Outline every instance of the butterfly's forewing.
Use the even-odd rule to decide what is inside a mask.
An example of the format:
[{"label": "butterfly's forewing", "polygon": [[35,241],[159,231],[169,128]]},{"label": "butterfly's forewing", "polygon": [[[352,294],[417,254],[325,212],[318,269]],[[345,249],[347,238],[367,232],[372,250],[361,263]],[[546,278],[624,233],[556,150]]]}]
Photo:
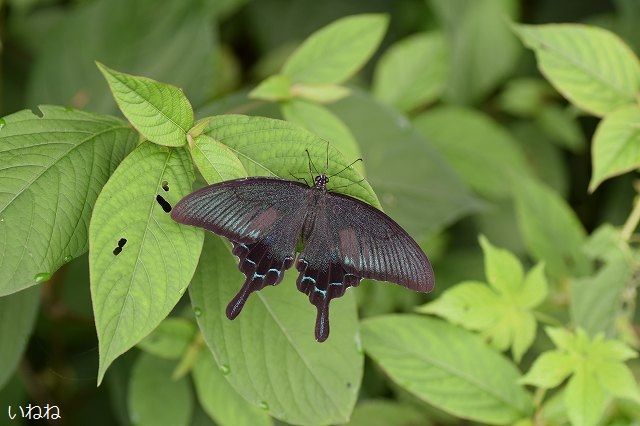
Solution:
[{"label": "butterfly's forewing", "polygon": [[181,223],[202,227],[227,238],[234,244],[233,253],[239,257],[239,269],[247,276],[244,285],[227,307],[227,315],[231,320],[238,315],[250,294],[268,285],[276,285],[282,280],[285,270],[291,266],[295,257],[295,247],[301,233],[307,210],[308,193],[311,189],[301,183],[273,178],[255,177],[222,182],[205,187],[183,198],[172,210],[172,218]]},{"label": "butterfly's forewing", "polygon": [[426,256],[417,243],[395,222],[385,214],[371,206],[356,199],[335,193],[327,192],[316,198],[313,220],[308,219],[312,226],[304,230],[307,241],[296,265],[300,274],[297,281],[299,290],[309,295],[309,300],[317,307],[316,340],[323,341],[328,337],[329,331],[328,311],[331,299],[341,297],[349,286],[357,286],[362,278],[369,278],[397,283],[415,291],[429,292],[434,287],[434,277],[432,268]]}]

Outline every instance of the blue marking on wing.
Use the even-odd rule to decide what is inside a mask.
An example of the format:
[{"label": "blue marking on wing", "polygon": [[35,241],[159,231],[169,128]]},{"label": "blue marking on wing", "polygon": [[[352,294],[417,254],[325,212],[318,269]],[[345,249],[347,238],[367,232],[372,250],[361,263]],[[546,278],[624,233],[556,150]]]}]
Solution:
[{"label": "blue marking on wing", "polygon": [[314,291],[317,292],[321,293],[324,296],[322,297],[326,297],[326,295],[327,291],[325,290],[318,289],[317,287],[314,287]]},{"label": "blue marking on wing", "polygon": [[301,282],[305,282],[303,281],[308,280],[315,284],[316,282],[317,281],[313,278],[309,276],[304,276],[301,281]]}]

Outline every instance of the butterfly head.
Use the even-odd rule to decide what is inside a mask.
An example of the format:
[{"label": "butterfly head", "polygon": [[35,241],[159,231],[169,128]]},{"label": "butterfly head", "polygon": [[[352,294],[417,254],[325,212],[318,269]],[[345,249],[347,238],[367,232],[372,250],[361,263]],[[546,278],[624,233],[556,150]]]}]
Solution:
[{"label": "butterfly head", "polygon": [[329,182],[329,177],[325,174],[320,174],[314,178],[314,188],[319,189],[326,191],[326,187],[328,182]]}]

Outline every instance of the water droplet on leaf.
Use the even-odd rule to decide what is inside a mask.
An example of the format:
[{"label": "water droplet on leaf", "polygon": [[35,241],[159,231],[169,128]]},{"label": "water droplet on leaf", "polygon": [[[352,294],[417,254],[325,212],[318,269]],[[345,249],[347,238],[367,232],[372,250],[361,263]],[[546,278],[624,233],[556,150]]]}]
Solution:
[{"label": "water droplet on leaf", "polygon": [[262,401],[259,403],[259,407],[263,409],[264,410],[268,410],[269,408],[269,406],[267,402],[266,401]]},{"label": "water droplet on leaf", "polygon": [[63,260],[65,262],[63,263],[68,263],[72,261],[73,260],[73,256],[69,255],[65,256]]},{"label": "water droplet on leaf", "polygon": [[41,283],[50,279],[51,278],[51,274],[46,272],[42,272],[44,273],[39,273],[35,275],[34,279],[36,283]]},{"label": "water droplet on leaf", "polygon": [[6,121],[2,118],[0,118],[0,129],[1,129],[6,125]]},{"label": "water droplet on leaf", "polygon": [[199,307],[195,307],[194,309],[194,313],[196,317],[198,317],[202,315],[202,311]]},{"label": "water droplet on leaf", "polygon": [[228,375],[230,372],[230,367],[228,365],[224,364],[222,364],[219,368],[223,375]]}]

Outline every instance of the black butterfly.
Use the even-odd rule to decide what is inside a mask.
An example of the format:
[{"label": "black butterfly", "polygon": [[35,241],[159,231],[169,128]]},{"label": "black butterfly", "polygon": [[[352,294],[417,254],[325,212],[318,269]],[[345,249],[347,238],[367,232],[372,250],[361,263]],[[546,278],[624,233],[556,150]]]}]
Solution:
[{"label": "black butterfly", "polygon": [[[234,319],[240,312],[250,293],[280,282],[286,270],[294,264],[300,273],[297,280],[297,288],[308,295],[310,302],[317,307],[315,337],[320,343],[329,336],[329,304],[331,299],[343,296],[348,287],[357,286],[363,277],[393,282],[419,292],[430,292],[434,286],[433,270],[426,256],[416,242],[394,221],[383,212],[357,199],[327,190],[328,176],[323,173],[315,177],[313,186],[299,182],[269,177],[251,177],[221,182],[205,187],[186,196],[173,209],[170,216],[178,222],[204,228],[229,239],[233,245],[233,252],[239,259],[239,268],[246,277],[243,287],[227,306],[226,312],[228,319]],[[300,241],[303,248],[297,256],[296,249]]]}]

